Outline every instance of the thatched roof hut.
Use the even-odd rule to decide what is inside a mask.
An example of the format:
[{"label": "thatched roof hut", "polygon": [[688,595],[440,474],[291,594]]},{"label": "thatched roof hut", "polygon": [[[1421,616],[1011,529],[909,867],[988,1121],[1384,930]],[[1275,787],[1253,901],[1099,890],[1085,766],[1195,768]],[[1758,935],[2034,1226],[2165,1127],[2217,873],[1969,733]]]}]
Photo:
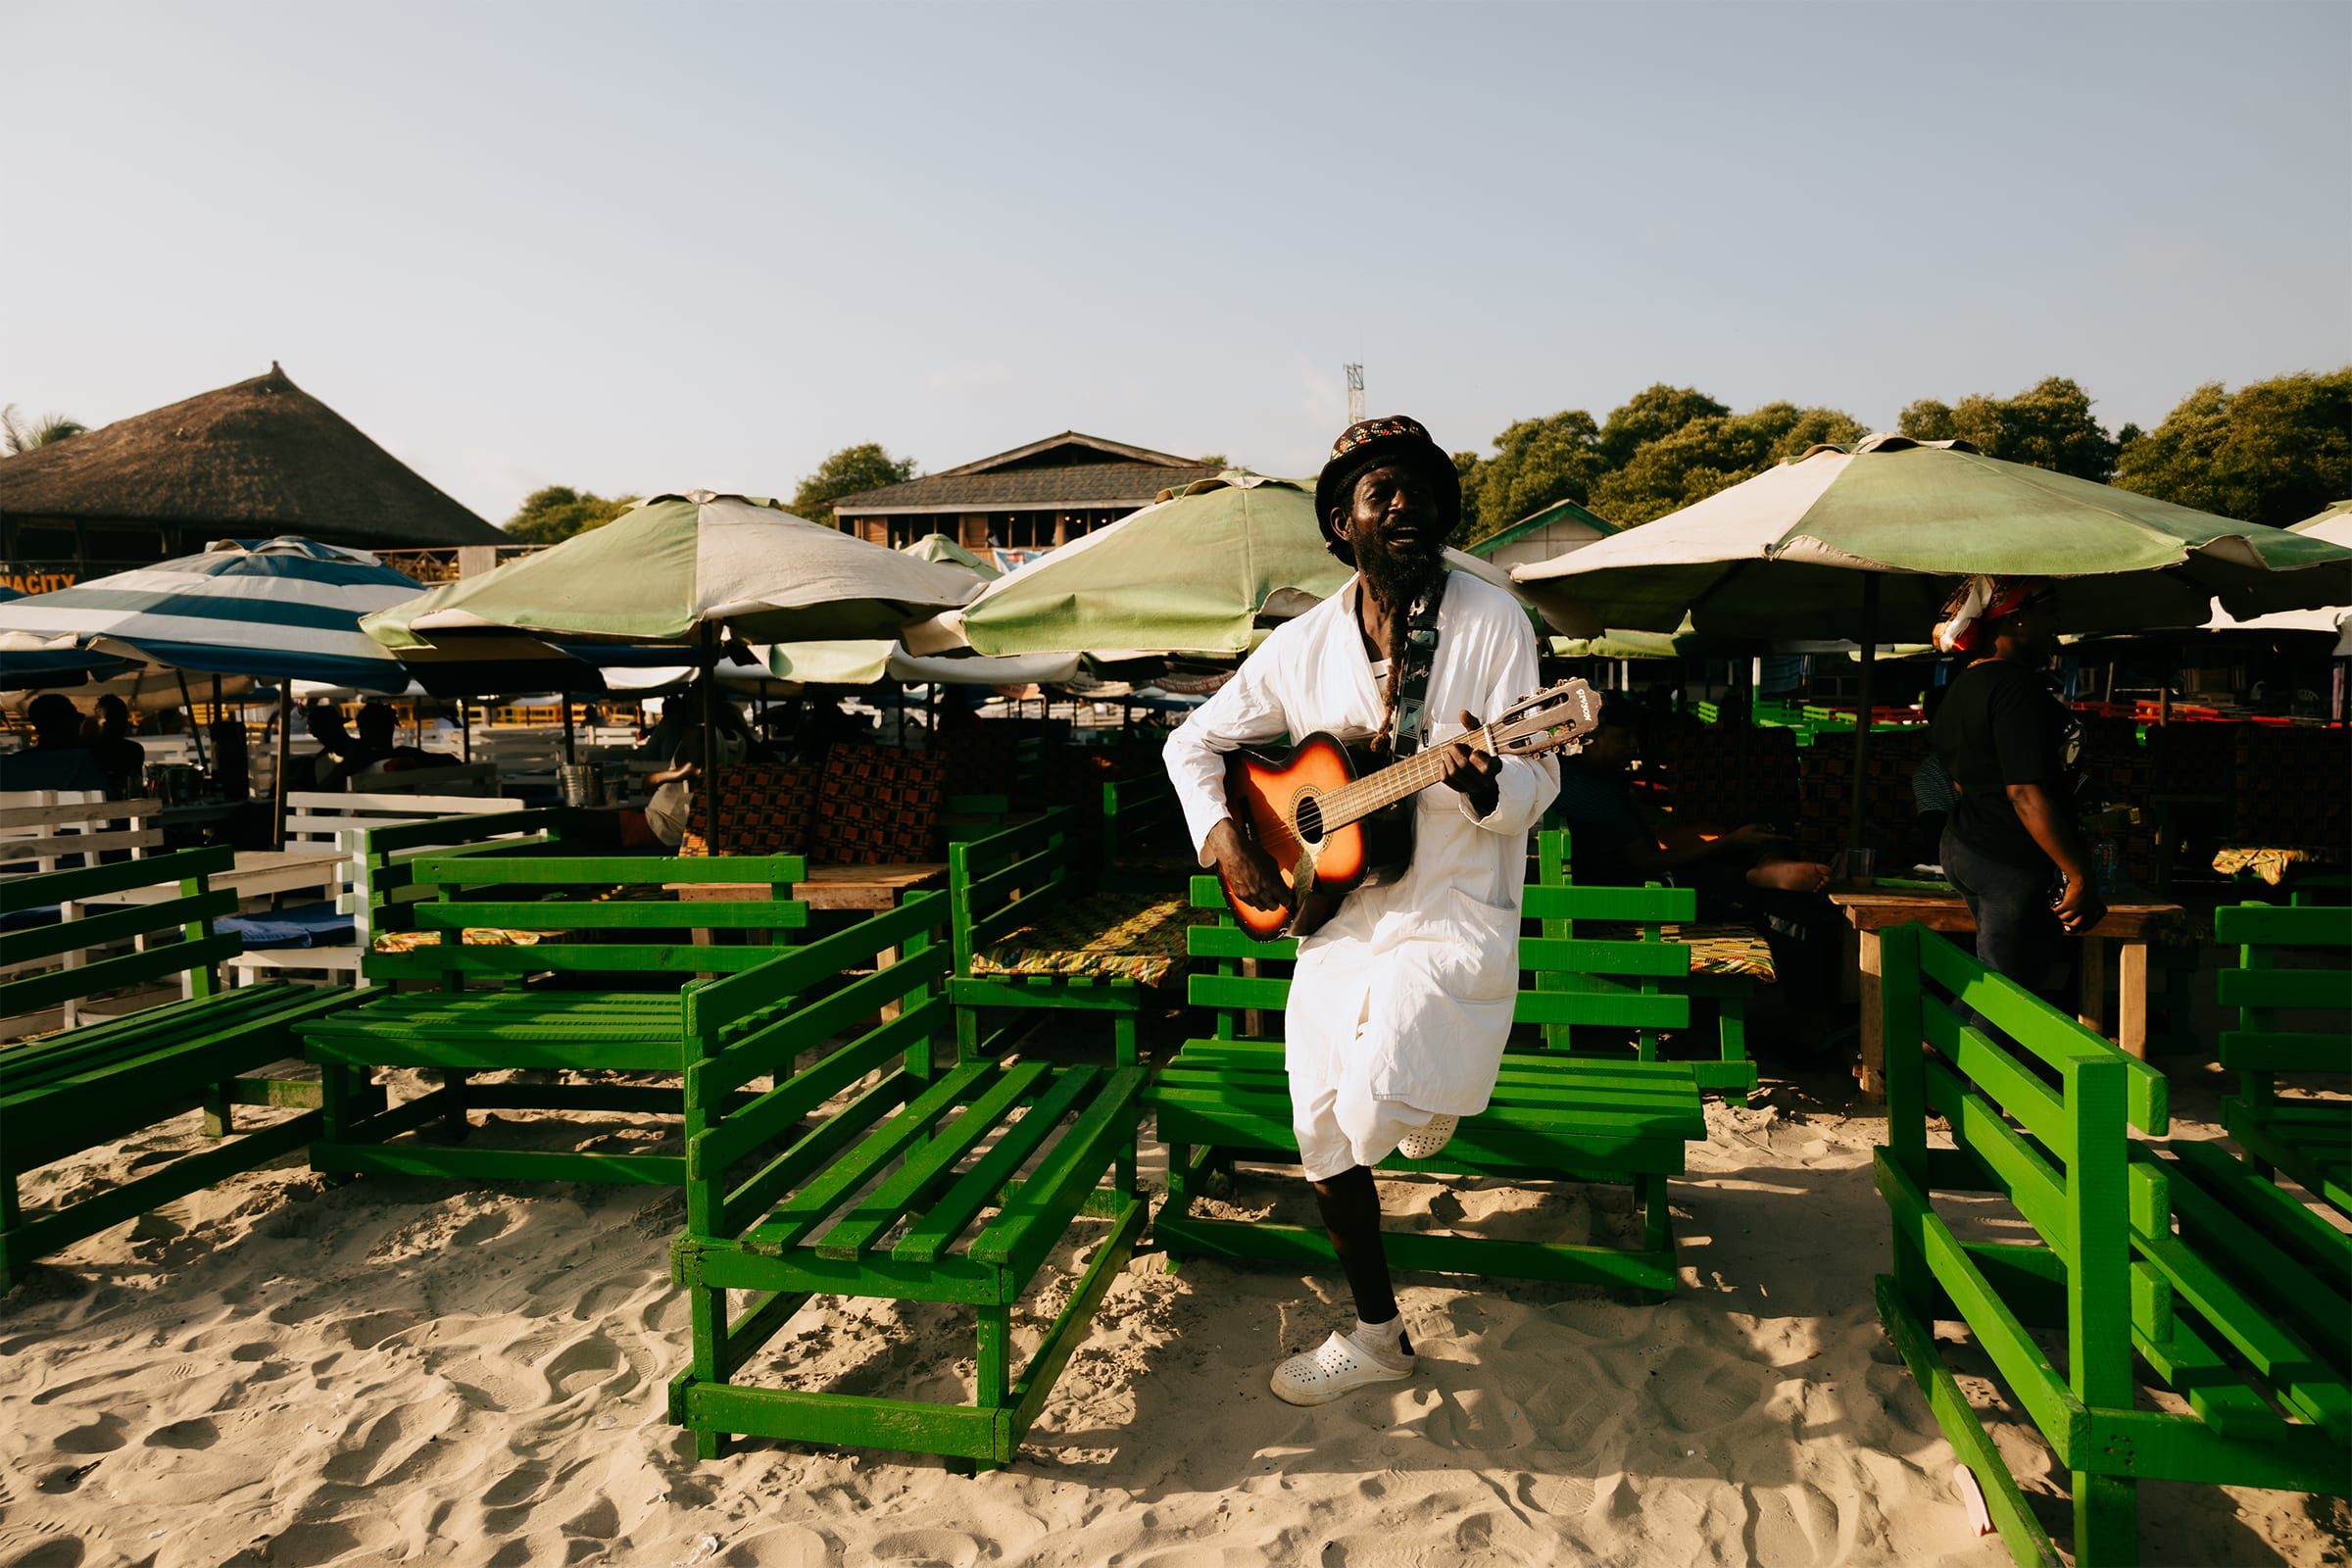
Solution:
[{"label": "thatched roof hut", "polygon": [[500,544],[508,537],[394,458],[331,409],[298,387],[273,364],[269,373],[0,461],[0,562],[10,577],[94,575],[199,551],[214,538],[299,534],[334,544],[385,549]]},{"label": "thatched roof hut", "polygon": [[837,498],[831,503],[839,527],[873,542],[901,548],[934,532],[944,533],[968,550],[984,554],[992,547],[1052,547],[1069,542],[1155,501],[1159,492],[1216,476],[1220,466],[1073,431],[1065,432],[900,484]]}]

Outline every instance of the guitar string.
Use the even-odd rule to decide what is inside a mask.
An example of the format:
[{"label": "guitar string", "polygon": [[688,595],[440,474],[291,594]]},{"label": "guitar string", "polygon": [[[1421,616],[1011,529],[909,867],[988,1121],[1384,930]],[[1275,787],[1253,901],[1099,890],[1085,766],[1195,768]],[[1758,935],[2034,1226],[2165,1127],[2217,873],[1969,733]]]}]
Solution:
[{"label": "guitar string", "polygon": [[[1326,835],[1420,791],[1444,777],[1442,763],[1446,747],[1423,752],[1388,768],[1355,780],[1318,798]],[[1559,724],[1527,728],[1525,719],[1506,724],[1499,743],[1506,743]],[[1493,755],[1498,742],[1494,725],[1489,724],[1476,733],[1485,740],[1482,749]]]}]

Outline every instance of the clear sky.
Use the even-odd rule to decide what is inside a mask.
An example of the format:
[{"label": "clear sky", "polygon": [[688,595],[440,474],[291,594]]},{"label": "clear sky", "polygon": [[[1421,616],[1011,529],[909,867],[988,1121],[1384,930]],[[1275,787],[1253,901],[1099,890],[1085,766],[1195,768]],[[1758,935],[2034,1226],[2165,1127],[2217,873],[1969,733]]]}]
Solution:
[{"label": "clear sky", "polygon": [[615,492],[709,487],[786,495],[829,450],[868,439],[938,469],[1066,428],[1279,472],[1311,472],[1344,418],[1343,361],[1366,364],[1371,413],[1413,413],[1448,447],[1482,449],[1510,419],[1583,406],[1597,416],[1653,380],[1695,385],[1740,409],[1779,398],[1837,406],[1883,426],[1912,398],[2012,393],[2050,373],[2081,379],[2108,424],[2152,423],[2193,386],[2352,362],[2352,5],[1213,4],[1087,5],[12,4],[0,16],[0,401],[102,423],[267,370],[270,361],[492,521],[546,482]]}]

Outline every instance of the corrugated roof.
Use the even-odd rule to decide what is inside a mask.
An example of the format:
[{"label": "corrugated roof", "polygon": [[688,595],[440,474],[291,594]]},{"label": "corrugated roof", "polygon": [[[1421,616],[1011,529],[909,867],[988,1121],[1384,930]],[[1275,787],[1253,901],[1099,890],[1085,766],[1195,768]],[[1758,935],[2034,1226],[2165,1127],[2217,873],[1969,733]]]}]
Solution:
[{"label": "corrugated roof", "polygon": [[432,485],[289,378],[273,364],[270,373],[0,460],[0,512],[21,515],[216,526],[224,537],[293,533],[336,543],[388,548],[510,543],[510,537]]},{"label": "corrugated roof", "polygon": [[837,499],[831,504],[838,517],[912,511],[968,512],[1038,510],[1053,508],[1135,508],[1150,504],[1162,490],[1215,477],[1222,469],[1210,465],[1176,466],[1117,463],[991,473],[960,471],[936,474]]}]

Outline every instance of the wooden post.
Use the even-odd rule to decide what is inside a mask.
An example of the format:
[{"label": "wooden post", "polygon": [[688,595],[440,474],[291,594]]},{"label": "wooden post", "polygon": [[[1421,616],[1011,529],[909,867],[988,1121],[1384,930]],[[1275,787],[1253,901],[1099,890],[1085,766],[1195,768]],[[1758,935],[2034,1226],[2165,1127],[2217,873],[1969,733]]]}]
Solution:
[{"label": "wooden post", "polygon": [[575,721],[570,694],[566,691],[558,693],[559,701],[563,710],[564,758],[566,766],[576,762]]},{"label": "wooden post", "polygon": [[277,733],[272,787],[273,800],[272,828],[273,849],[283,850],[285,846],[287,776],[290,766],[291,679],[281,677],[278,686]]},{"label": "wooden post", "polygon": [[[716,660],[716,628],[707,621],[700,628],[701,649],[699,662],[704,722],[702,780],[703,818],[707,853],[716,856],[719,852],[716,830],[716,762],[717,759],[715,663]],[[567,740],[569,708],[566,703]]]},{"label": "wooden post", "polygon": [[1865,813],[1864,797],[1869,736],[1875,694],[1875,655],[1880,606],[1880,577],[1875,571],[1864,574],[1863,589],[1864,639],[1861,646],[1862,662],[1857,707],[1853,777],[1849,797],[1847,849],[1860,847]]},{"label": "wooden post", "polygon": [[174,670],[183,704],[183,711],[190,736],[194,745],[198,766],[209,771],[209,767],[202,728],[196,721],[193,704],[184,670]]},{"label": "wooden post", "polygon": [[461,699],[459,707],[462,741],[462,760],[469,764],[472,760],[471,753],[470,718],[470,699]]}]

